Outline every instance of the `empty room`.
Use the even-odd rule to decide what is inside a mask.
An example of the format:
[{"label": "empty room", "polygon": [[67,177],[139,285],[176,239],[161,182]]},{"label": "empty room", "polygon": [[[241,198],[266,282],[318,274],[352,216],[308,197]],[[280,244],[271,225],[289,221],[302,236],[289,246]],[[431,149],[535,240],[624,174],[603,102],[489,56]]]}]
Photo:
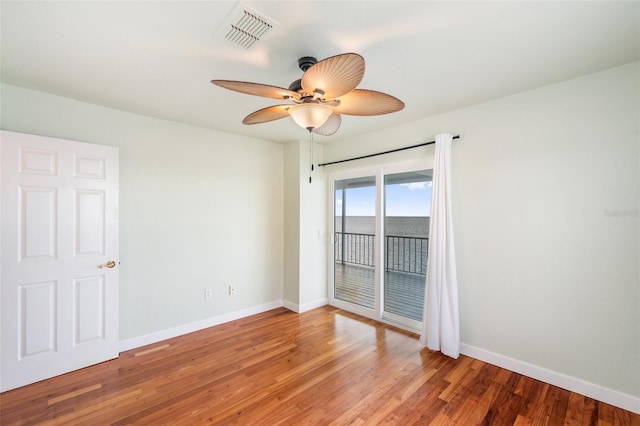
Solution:
[{"label": "empty room", "polygon": [[492,2],[382,1],[1,1],[0,13],[0,424],[5,425],[277,425],[640,425],[640,2],[604,1]]}]

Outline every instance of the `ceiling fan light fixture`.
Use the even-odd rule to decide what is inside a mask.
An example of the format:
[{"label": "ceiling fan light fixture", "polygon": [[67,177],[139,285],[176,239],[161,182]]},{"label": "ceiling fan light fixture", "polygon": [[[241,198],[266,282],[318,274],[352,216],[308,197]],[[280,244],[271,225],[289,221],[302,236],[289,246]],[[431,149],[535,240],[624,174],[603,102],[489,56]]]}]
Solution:
[{"label": "ceiling fan light fixture", "polygon": [[326,122],[333,112],[332,108],[326,105],[315,103],[309,103],[305,104],[294,105],[287,110],[289,114],[298,125],[305,129],[310,131],[321,126]]}]

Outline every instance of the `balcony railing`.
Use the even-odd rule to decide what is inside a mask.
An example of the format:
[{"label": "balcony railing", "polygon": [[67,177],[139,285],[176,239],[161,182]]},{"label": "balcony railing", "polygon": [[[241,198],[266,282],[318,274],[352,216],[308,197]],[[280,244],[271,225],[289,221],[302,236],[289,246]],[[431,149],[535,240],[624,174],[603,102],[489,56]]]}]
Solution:
[{"label": "balcony railing", "polygon": [[[426,275],[428,243],[428,238],[396,236],[385,236],[385,249],[384,255],[386,271],[392,271]],[[345,233],[335,232],[335,262],[375,267],[375,235],[371,234]]]}]

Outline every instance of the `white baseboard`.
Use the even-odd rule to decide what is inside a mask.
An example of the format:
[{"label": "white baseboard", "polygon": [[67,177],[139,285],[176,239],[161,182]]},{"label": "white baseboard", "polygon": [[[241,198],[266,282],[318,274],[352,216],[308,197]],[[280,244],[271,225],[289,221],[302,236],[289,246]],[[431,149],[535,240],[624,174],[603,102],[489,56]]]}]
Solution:
[{"label": "white baseboard", "polygon": [[460,344],[460,353],[471,357],[550,384],[606,403],[635,413],[640,415],[640,398],[636,397],[613,390],[579,379],[508,357],[469,345]]},{"label": "white baseboard", "polygon": [[281,307],[283,306],[283,302],[280,300],[264,304],[202,320],[180,326],[125,340],[119,342],[119,353],[168,339],[228,322]]},{"label": "white baseboard", "polygon": [[284,307],[294,312],[299,313],[300,313],[300,307],[299,305],[287,300],[283,300],[283,307]]},{"label": "white baseboard", "polygon": [[283,301],[283,306],[288,309],[297,313],[302,313],[329,304],[328,298],[324,298],[318,300],[300,305],[294,303],[286,300]]},{"label": "white baseboard", "polygon": [[300,313],[306,312],[329,304],[328,298],[322,298],[324,299],[319,299],[315,301],[309,302],[301,305],[300,308]]}]

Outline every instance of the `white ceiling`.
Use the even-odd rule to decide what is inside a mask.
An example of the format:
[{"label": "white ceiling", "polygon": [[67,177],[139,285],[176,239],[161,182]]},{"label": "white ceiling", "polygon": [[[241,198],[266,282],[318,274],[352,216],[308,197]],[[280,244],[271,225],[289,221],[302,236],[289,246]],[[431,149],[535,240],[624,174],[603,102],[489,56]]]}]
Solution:
[{"label": "white ceiling", "polygon": [[306,138],[306,132],[288,118],[269,123],[247,126],[241,124],[243,117],[258,109],[280,103],[279,101],[236,93],[211,85],[210,79],[233,79],[286,87],[302,75],[296,64],[300,56],[314,56],[320,59],[346,52],[357,52],[366,58],[366,74],[359,87],[389,93],[406,102],[406,108],[398,113],[375,117],[343,116],[343,125],[333,137],[316,136],[316,142],[330,142],[406,122],[640,60],[640,2],[437,2],[397,1],[246,1],[247,5],[279,24],[249,51],[232,45],[214,35],[239,2],[219,1],[69,1],[1,1],[1,80],[6,83],[144,115],[162,118],[278,142]]}]

